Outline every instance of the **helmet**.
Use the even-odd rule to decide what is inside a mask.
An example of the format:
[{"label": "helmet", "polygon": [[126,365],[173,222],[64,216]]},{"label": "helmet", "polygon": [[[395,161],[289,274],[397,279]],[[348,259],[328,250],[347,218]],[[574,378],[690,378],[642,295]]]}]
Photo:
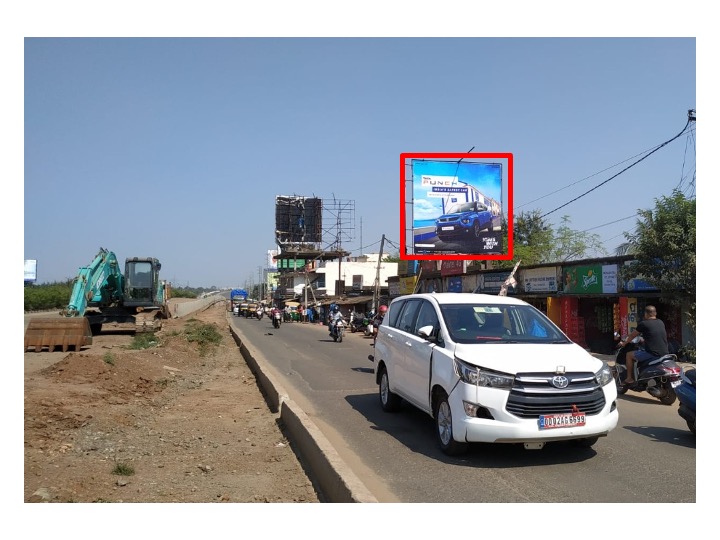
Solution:
[{"label": "helmet", "polygon": [[379,308],[379,313],[384,314],[387,312],[388,308],[386,305],[381,305]]}]

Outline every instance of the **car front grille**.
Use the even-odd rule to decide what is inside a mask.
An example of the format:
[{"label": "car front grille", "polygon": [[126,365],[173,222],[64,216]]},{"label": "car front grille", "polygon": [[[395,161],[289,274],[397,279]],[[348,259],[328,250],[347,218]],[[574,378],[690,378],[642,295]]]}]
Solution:
[{"label": "car front grille", "polygon": [[605,398],[602,389],[595,380],[592,373],[567,373],[563,375],[568,379],[568,386],[561,389],[553,386],[552,381],[556,374],[552,373],[525,373],[517,375],[506,405],[506,409],[509,413],[522,418],[537,418],[541,415],[568,413],[576,412],[576,409],[588,415],[598,415],[605,406]]}]

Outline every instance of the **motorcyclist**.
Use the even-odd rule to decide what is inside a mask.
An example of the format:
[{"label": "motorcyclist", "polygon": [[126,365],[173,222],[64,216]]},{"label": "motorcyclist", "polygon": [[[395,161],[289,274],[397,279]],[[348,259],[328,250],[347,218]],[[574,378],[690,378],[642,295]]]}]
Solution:
[{"label": "motorcyclist", "polygon": [[634,374],[634,361],[639,362],[656,358],[669,354],[667,336],[665,326],[663,321],[657,318],[656,308],[651,305],[647,305],[644,311],[644,318],[631,333],[626,339],[620,342],[621,348],[631,341],[638,335],[642,336],[644,343],[644,350],[629,351],[626,355],[626,360],[627,374],[624,382],[627,386],[635,383]]},{"label": "motorcyclist", "polygon": [[335,304],[330,305],[330,313],[328,325],[329,325],[329,331],[330,335],[333,335],[337,321],[343,318],[343,316],[339,309],[339,307]]},{"label": "motorcyclist", "polygon": [[374,317],[372,321],[373,329],[373,341],[372,346],[375,346],[376,338],[377,340],[378,329],[381,324],[386,313],[389,308],[385,305],[381,305],[378,309],[377,313]]}]

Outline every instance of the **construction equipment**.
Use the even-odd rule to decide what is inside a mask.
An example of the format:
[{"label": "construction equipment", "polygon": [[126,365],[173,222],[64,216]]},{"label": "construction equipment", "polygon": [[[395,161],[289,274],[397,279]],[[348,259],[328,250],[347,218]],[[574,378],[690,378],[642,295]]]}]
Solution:
[{"label": "construction equipment", "polygon": [[46,346],[51,352],[60,346],[65,353],[71,346],[78,352],[81,347],[92,343],[92,336],[100,333],[102,328],[140,333],[161,330],[162,320],[170,317],[168,302],[171,287],[159,278],[160,263],[157,259],[134,257],[125,259],[125,274],[120,271],[118,260],[113,252],[100,248],[99,252],[89,266],[80,268],[74,282],[69,304],[59,313],[60,317],[31,319],[25,333],[25,351],[32,349],[39,353]]}]

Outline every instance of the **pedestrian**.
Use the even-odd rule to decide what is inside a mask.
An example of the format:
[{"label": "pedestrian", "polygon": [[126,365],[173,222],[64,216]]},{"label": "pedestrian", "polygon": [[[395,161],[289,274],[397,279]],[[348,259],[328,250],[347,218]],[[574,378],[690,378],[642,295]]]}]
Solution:
[{"label": "pedestrian", "polygon": [[307,313],[308,321],[309,323],[313,323],[315,317],[314,316],[314,309],[311,305],[311,307],[307,309]]}]

